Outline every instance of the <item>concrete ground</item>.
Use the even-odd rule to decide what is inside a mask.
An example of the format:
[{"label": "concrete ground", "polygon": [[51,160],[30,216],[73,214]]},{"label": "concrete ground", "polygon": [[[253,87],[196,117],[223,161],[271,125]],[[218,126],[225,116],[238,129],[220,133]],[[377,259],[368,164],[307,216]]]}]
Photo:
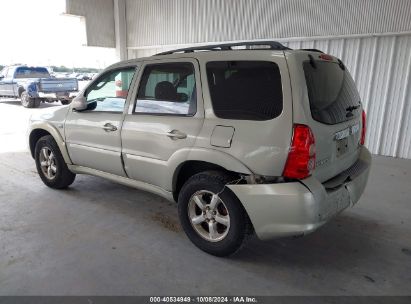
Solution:
[{"label": "concrete ground", "polygon": [[381,157],[375,157],[367,189],[357,206],[345,212],[316,232],[303,238],[262,242],[254,238],[243,251],[231,258],[217,258],[206,254],[194,247],[183,233],[178,222],[176,206],[154,195],[125,187],[96,177],[78,176],[74,184],[68,190],[58,191],[45,187],[37,175],[34,162],[25,148],[25,131],[29,115],[41,109],[25,109],[16,101],[1,101],[0,102],[0,295],[214,295],[411,295],[411,161]]}]

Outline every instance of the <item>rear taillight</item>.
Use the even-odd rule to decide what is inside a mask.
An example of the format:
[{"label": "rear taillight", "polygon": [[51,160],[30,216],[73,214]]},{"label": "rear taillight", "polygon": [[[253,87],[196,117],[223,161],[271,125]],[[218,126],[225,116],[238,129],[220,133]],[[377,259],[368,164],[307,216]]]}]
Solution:
[{"label": "rear taillight", "polygon": [[362,112],[362,126],[361,133],[360,144],[363,145],[365,144],[366,128],[366,114],[364,110]]},{"label": "rear taillight", "polygon": [[296,179],[302,179],[310,176],[315,167],[315,141],[314,136],[311,130],[308,126],[299,124],[295,124],[293,128],[293,137],[291,145],[286,163],[283,174],[284,177]]}]

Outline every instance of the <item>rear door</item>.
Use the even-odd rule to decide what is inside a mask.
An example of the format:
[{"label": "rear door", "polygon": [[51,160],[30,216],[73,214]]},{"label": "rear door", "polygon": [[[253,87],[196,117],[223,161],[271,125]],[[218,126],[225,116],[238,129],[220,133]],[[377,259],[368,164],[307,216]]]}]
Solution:
[{"label": "rear door", "polygon": [[306,124],[311,128],[315,136],[316,158],[316,166],[313,175],[322,182],[334,177],[354,164],[359,155],[362,123],[361,118],[362,109],[360,96],[353,80],[348,70],[341,61],[334,57],[317,52],[292,52],[287,55],[292,80],[294,96],[294,122]]},{"label": "rear door", "polygon": [[147,183],[158,186],[170,191],[171,181],[173,170],[170,170],[172,159],[176,157],[184,159],[190,148],[194,144],[202,126],[204,114],[202,104],[201,85],[197,60],[183,58],[176,60],[159,60],[145,61],[140,74],[138,88],[128,113],[125,118],[121,132],[123,157],[126,172],[129,177]]}]

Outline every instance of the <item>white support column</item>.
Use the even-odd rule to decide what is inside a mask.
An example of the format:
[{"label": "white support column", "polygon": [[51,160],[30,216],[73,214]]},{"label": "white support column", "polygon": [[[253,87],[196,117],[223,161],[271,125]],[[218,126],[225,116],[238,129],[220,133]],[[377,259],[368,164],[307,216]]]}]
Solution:
[{"label": "white support column", "polygon": [[127,53],[126,30],[126,5],[125,0],[114,0],[114,14],[115,32],[115,36],[116,54],[119,60],[127,60]]}]

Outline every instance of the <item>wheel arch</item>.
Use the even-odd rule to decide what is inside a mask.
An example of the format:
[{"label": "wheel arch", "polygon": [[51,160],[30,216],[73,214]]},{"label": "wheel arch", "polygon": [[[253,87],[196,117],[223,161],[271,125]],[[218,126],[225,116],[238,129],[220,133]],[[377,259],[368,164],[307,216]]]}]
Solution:
[{"label": "wheel arch", "polygon": [[172,187],[173,191],[172,192],[174,200],[177,202],[179,193],[182,187],[187,180],[194,175],[206,171],[219,171],[224,172],[230,175],[234,178],[238,178],[242,175],[250,173],[246,172],[239,172],[230,170],[225,167],[215,163],[209,162],[202,160],[186,160],[178,166],[174,172],[172,182]]},{"label": "wheel arch", "polygon": [[63,138],[57,129],[49,124],[45,123],[40,123],[36,124],[32,124],[29,135],[29,146],[32,158],[35,158],[34,154],[35,146],[38,140],[42,137],[47,135],[51,135],[56,142],[64,159],[67,164],[72,164],[71,160],[68,154],[65,143]]},{"label": "wheel arch", "polygon": [[18,91],[18,97],[20,98],[22,93],[26,90],[25,89],[23,86],[19,86],[18,89],[17,93]]},{"label": "wheel arch", "polygon": [[51,135],[49,132],[43,129],[35,129],[31,131],[29,137],[29,146],[31,154],[31,155],[34,159],[35,157],[34,153],[36,144],[39,139],[44,136]]}]

